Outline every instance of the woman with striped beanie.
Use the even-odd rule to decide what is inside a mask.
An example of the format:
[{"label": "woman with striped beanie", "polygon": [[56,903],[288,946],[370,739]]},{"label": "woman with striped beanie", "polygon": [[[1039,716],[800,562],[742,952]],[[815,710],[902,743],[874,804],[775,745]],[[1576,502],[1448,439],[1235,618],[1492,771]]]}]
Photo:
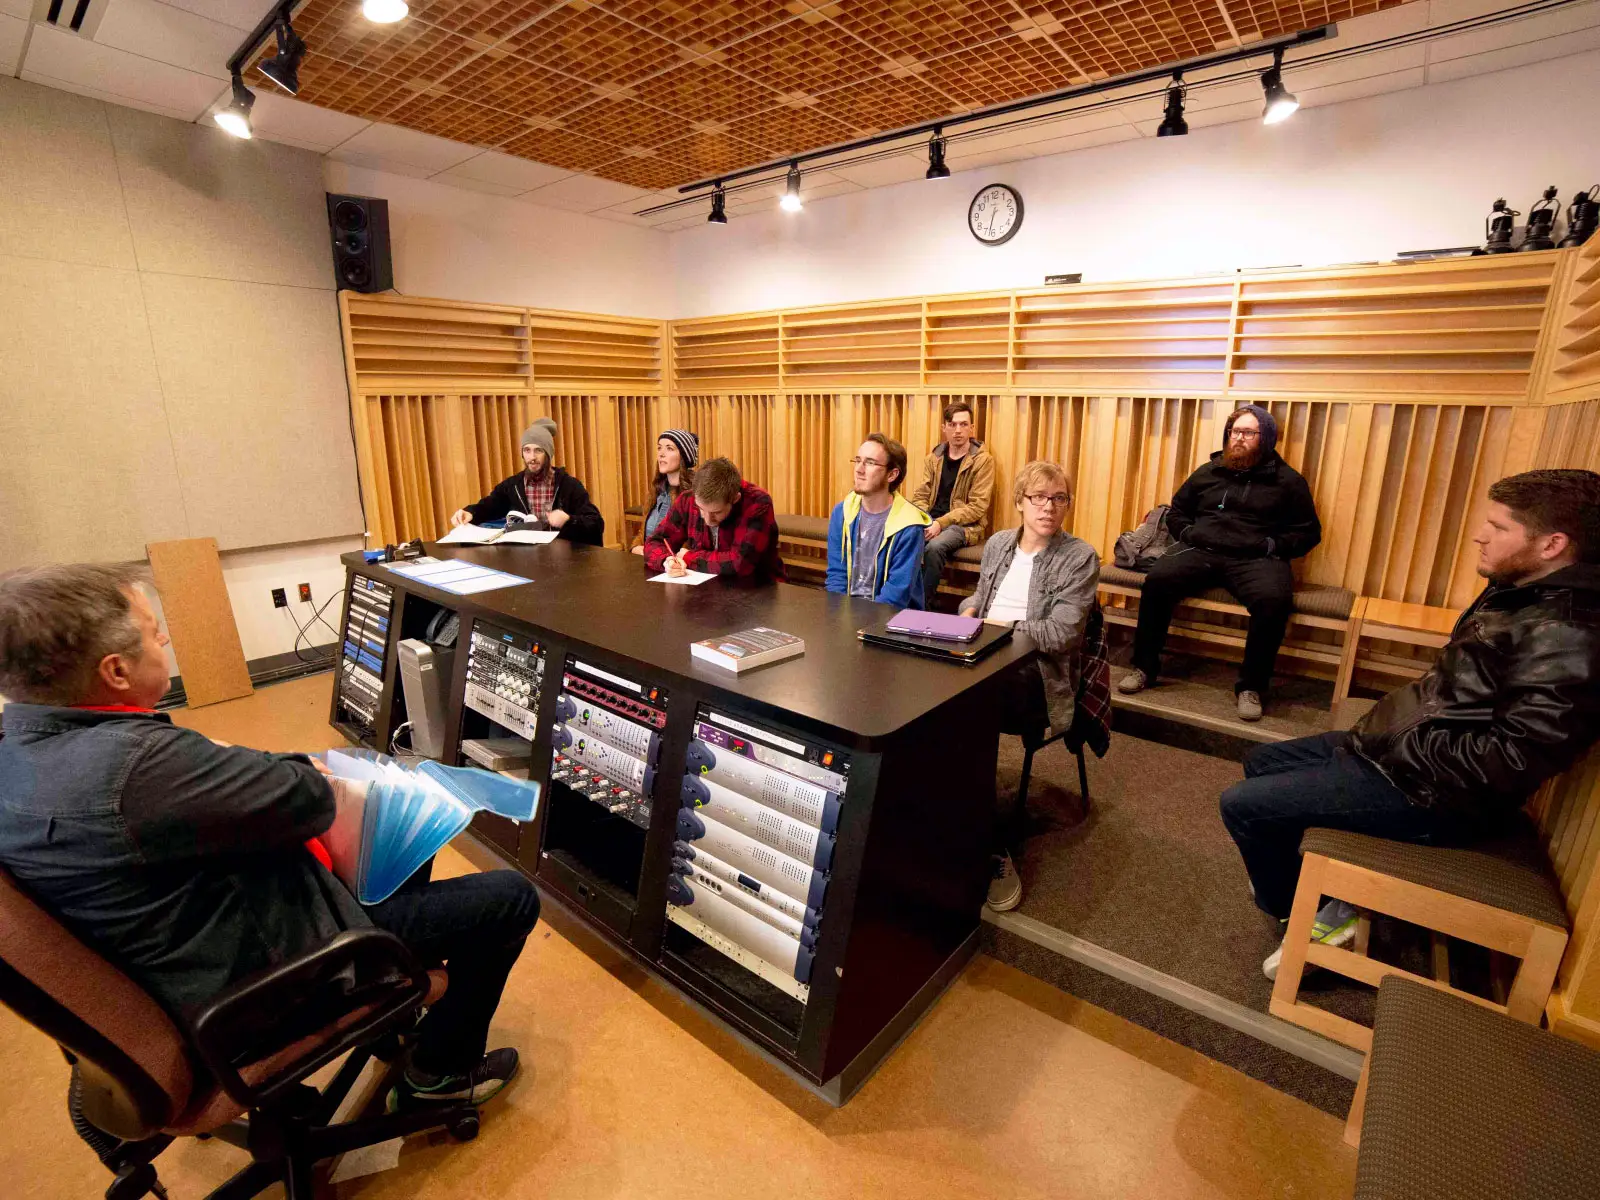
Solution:
[{"label": "woman with striped beanie", "polygon": [[[644,539],[648,540],[669,511],[676,497],[682,492],[693,488],[694,467],[699,457],[699,444],[697,435],[686,430],[669,429],[661,433],[657,441],[656,457],[657,473],[654,480],[655,499],[645,518]],[[634,548],[634,553],[643,554],[642,544]]]}]

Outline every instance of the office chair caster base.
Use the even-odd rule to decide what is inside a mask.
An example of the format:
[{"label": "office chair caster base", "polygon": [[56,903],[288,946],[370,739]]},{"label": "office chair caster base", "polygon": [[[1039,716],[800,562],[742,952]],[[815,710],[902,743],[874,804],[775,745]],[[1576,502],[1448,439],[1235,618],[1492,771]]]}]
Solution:
[{"label": "office chair caster base", "polygon": [[447,1130],[452,1139],[458,1142],[464,1142],[473,1140],[479,1135],[480,1123],[478,1114],[474,1112],[458,1118],[447,1125]]}]

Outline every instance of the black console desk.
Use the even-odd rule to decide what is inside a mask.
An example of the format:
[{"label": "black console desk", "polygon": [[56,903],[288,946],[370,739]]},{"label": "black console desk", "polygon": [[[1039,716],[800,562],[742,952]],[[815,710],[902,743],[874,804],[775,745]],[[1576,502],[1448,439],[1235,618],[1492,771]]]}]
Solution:
[{"label": "black console desk", "polygon": [[[481,814],[474,829],[610,941],[710,1011],[837,1104],[847,1099],[971,956],[988,883],[1001,678],[1034,652],[1021,635],[972,668],[863,645],[855,631],[883,617],[884,607],[787,584],[754,589],[650,583],[639,556],[559,542],[541,547],[427,547],[434,557],[463,559],[531,579],[531,584],[460,596],[346,554],[345,647],[330,719],[350,739],[384,750],[406,718],[400,642],[438,633],[441,608],[460,617],[447,693],[443,762],[472,765],[487,749],[513,755],[495,762],[545,785],[535,820],[522,826]],[[804,655],[738,675],[692,658],[691,642],[760,625],[803,637]]]}]

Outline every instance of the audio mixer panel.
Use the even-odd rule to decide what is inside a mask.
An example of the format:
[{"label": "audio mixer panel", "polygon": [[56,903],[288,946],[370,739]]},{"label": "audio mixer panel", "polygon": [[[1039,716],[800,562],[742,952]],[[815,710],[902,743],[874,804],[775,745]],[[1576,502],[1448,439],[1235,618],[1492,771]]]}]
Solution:
[{"label": "audio mixer panel", "polygon": [[351,577],[349,600],[342,645],[337,708],[339,715],[369,734],[375,729],[382,698],[390,624],[394,606],[394,594],[392,588],[371,578],[357,574]]},{"label": "audio mixer panel", "polygon": [[666,721],[667,689],[642,683],[572,658],[564,671],[552,737],[551,780],[644,830],[650,828],[651,800]]},{"label": "audio mixer panel", "polygon": [[545,673],[545,655],[542,645],[530,635],[502,629],[476,620],[471,633],[464,701],[465,707],[493,721],[516,736],[531,742],[537,732],[537,716]]},{"label": "audio mixer panel", "polygon": [[[841,808],[848,786],[849,759],[839,751],[766,728],[707,707],[700,708],[686,755],[666,918],[684,932],[668,939],[667,951],[706,964],[694,943],[715,950],[724,976],[729,965],[754,975],[793,1001],[807,1004],[817,941],[826,926],[825,903]],[[735,990],[750,995],[748,980],[735,981]]]}]

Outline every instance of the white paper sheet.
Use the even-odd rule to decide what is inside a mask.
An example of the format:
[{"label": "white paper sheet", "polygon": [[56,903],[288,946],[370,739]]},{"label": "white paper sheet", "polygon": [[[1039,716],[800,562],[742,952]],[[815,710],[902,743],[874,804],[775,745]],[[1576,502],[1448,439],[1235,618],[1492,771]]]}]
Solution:
[{"label": "white paper sheet", "polygon": [[698,586],[716,577],[712,574],[694,571],[690,570],[681,576],[673,576],[664,572],[652,577],[647,581],[678,585]]},{"label": "white paper sheet", "polygon": [[436,540],[441,544],[485,544],[495,541],[501,535],[501,531],[469,524],[464,524],[454,528],[448,533]]}]

